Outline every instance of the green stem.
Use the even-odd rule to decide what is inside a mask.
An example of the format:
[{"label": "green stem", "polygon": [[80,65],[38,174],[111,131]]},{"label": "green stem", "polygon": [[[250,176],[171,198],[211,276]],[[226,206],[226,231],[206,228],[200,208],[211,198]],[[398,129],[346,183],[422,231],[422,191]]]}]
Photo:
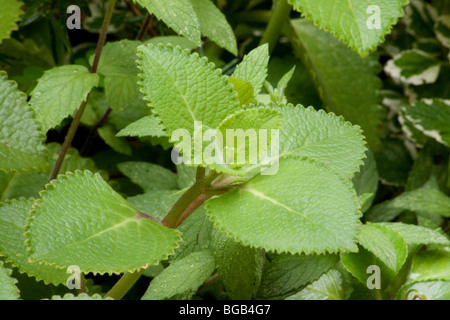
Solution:
[{"label": "green stem", "polygon": [[[56,178],[58,174],[67,152],[73,140],[80,123],[82,115],[85,109],[89,97],[89,93],[85,100],[81,104],[69,128],[69,130],[62,145],[58,155],[58,158],[55,164],[49,180],[52,180]],[[100,57],[106,38],[108,28],[112,15],[115,5],[116,0],[109,0],[108,5],[107,11],[103,21],[102,27],[98,41],[92,66],[90,73],[96,73]]]},{"label": "green stem", "polygon": [[281,30],[285,22],[289,19],[289,15],[292,7],[286,0],[278,0],[276,7],[273,12],[268,25],[260,42],[260,45],[267,43],[269,44],[269,54],[273,51],[281,33]]},{"label": "green stem", "polygon": [[139,270],[141,271],[131,272],[125,273],[121,278],[105,296],[105,297],[109,297],[114,299],[115,300],[119,300],[123,298],[129,290],[140,277],[144,271],[144,269]]}]

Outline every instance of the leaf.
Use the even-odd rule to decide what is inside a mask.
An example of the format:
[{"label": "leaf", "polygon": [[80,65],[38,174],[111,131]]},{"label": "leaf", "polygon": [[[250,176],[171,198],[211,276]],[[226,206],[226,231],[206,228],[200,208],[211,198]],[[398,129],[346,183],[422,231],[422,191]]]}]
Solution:
[{"label": "leaf", "polygon": [[16,22],[18,22],[22,13],[21,7],[23,4],[22,2],[15,0],[11,0],[5,1],[0,5],[0,45],[3,40],[10,37],[11,32],[18,29]]},{"label": "leaf", "polygon": [[366,157],[364,160],[364,165],[360,166],[360,171],[355,174],[352,180],[356,191],[359,197],[364,195],[368,195],[368,199],[362,205],[361,212],[366,212],[370,208],[375,197],[376,193],[378,189],[379,178],[376,161],[373,154],[370,150],[366,150]]},{"label": "leaf", "polygon": [[5,268],[2,261],[0,261],[0,300],[18,300],[20,297],[18,288],[16,286],[17,280],[11,277],[11,270]]},{"label": "leaf", "polygon": [[410,281],[428,281],[441,280],[450,281],[450,252],[443,250],[428,250],[426,251],[422,251],[415,255],[412,268],[410,275]]},{"label": "leaf", "polygon": [[240,102],[240,106],[243,107],[243,106],[247,106],[254,102],[254,90],[251,84],[239,78],[233,76],[229,78],[229,82],[233,85],[233,90],[238,94],[238,98]]},{"label": "leaf", "polygon": [[408,246],[419,245],[437,245],[450,246],[450,240],[439,232],[431,229],[415,225],[408,224],[397,222],[393,223],[379,223],[377,224],[391,229],[399,233],[405,241]]},{"label": "leaf", "polygon": [[449,48],[450,48],[450,15],[448,14],[446,15],[441,15],[436,23],[434,27],[436,35],[436,37],[444,47]]},{"label": "leaf", "polygon": [[118,164],[119,170],[132,180],[135,183],[144,189],[146,192],[154,190],[169,190],[178,189],[177,177],[175,173],[161,166],[155,164],[144,162],[126,162]]},{"label": "leaf", "polygon": [[150,14],[154,14],[157,18],[165,23],[177,33],[187,38],[200,46],[201,44],[200,24],[192,4],[190,0],[167,0],[163,1],[157,0],[133,0],[148,10]]},{"label": "leaf", "polygon": [[449,126],[450,118],[450,102],[438,99],[434,99],[432,100],[425,100],[417,101],[413,106],[406,108],[406,119],[410,121],[414,126],[416,128],[426,135],[447,146],[450,146],[450,130]]},{"label": "leaf", "polygon": [[125,138],[117,137],[116,134],[117,133],[114,127],[110,125],[105,125],[100,128],[98,128],[98,135],[102,138],[104,142],[108,145],[114,150],[120,153],[131,156],[132,154],[132,150],[130,146]]},{"label": "leaf", "polygon": [[140,211],[160,221],[163,220],[180,196],[180,192],[173,190],[160,190],[156,189],[143,194],[127,198],[127,201],[137,208]]},{"label": "leaf", "polygon": [[7,75],[4,71],[0,71],[0,102],[1,106],[0,111],[0,171],[30,171],[32,170],[45,171],[49,170],[49,166],[46,160],[48,152],[44,145],[45,137],[42,133],[33,111],[26,102],[26,95],[17,89],[17,83],[7,80]]},{"label": "leaf", "polygon": [[377,46],[383,42],[386,34],[390,33],[392,26],[396,24],[399,18],[404,15],[403,7],[408,4],[408,0],[380,0],[376,1],[370,0],[336,0],[331,5],[325,0],[289,0],[288,2],[292,4],[295,10],[299,11],[307,18],[312,20],[317,26],[328,31],[344,42],[363,57],[367,56],[369,52],[375,50]]},{"label": "leaf", "polygon": [[185,129],[193,136],[195,121],[201,121],[204,128],[216,128],[226,116],[238,110],[239,102],[226,77],[222,76],[221,72],[205,59],[200,59],[197,54],[190,54],[186,51],[177,48],[149,45],[138,47],[139,57],[138,64],[141,71],[141,80],[140,84],[145,98],[152,107],[156,115],[160,119],[163,126],[166,130],[166,134],[170,137],[176,129]]},{"label": "leaf", "polygon": [[[136,64],[137,52],[137,48],[141,43],[140,41],[126,40],[107,43],[103,49],[98,64],[97,72],[105,76],[104,81],[105,92],[109,105],[112,110],[120,111],[128,108],[132,105],[138,105],[142,99],[137,83],[139,70]],[[93,56],[91,56],[91,65],[93,60]]]},{"label": "leaf", "polygon": [[272,257],[270,263],[265,264],[260,287],[258,293],[258,298],[267,299],[271,299],[279,297],[285,297],[296,292],[317,279],[323,274],[335,266],[338,261],[338,255],[297,255],[281,254]]},{"label": "leaf", "polygon": [[171,254],[176,247],[180,237],[177,231],[166,228],[155,222],[148,219],[120,196],[97,174],[86,171],[77,171],[59,177],[46,187],[46,191],[41,194],[41,199],[37,200],[31,213],[26,230],[27,246],[30,259],[59,267],[65,267],[77,264],[83,273],[119,273],[141,269],[165,259]]},{"label": "leaf", "polygon": [[[206,167],[213,169],[217,172],[224,172],[233,175],[244,175],[250,168],[255,167],[261,168],[271,164],[271,159],[276,157],[274,149],[278,147],[277,135],[282,121],[281,117],[281,113],[268,107],[260,106],[260,107],[241,110],[225,118],[214,133],[214,141],[209,144],[203,150],[202,160]],[[203,142],[206,143],[207,138],[205,137]]]},{"label": "leaf", "polygon": [[254,96],[256,96],[261,90],[264,82],[267,76],[268,64],[270,56],[269,55],[269,48],[267,43],[256,48],[246,55],[243,60],[236,68],[232,76],[240,79],[251,84],[254,90]]},{"label": "leaf", "polygon": [[8,201],[4,204],[0,204],[0,251],[2,255],[6,256],[6,261],[10,262],[14,266],[22,273],[35,277],[37,281],[42,280],[47,284],[51,283],[55,285],[61,284],[65,284],[69,276],[66,272],[66,270],[58,269],[52,266],[42,264],[30,263],[28,260],[27,251],[25,243],[25,230],[26,222],[34,201],[21,198],[23,199],[18,200]]},{"label": "leaf", "polygon": [[365,286],[373,274],[369,268],[375,266],[379,268],[379,273],[374,275],[380,275],[381,289],[387,288],[391,282],[400,271],[406,260],[408,252],[407,245],[399,233],[391,229],[379,225],[369,224],[361,226],[361,230],[357,237],[360,244],[358,253],[341,253],[341,260],[348,271]]},{"label": "leaf", "polygon": [[200,252],[195,252],[180,260],[173,263],[153,279],[141,300],[185,299],[189,299],[203,283],[213,273],[215,266],[214,257],[207,251]]},{"label": "leaf", "polygon": [[327,165],[344,177],[351,178],[361,165],[365,150],[365,143],[359,127],[352,125],[341,117],[322,111],[316,111],[312,107],[306,108],[300,105],[295,106],[290,105],[283,105],[276,109],[283,114],[283,124],[280,133],[280,157],[288,155],[305,156],[315,159]]},{"label": "leaf", "polygon": [[412,191],[408,191],[390,200],[385,201],[374,206],[365,216],[366,220],[374,222],[390,221],[396,218],[401,213],[407,210],[415,212],[419,214],[437,214],[446,217],[450,217],[450,197],[438,190],[427,185]]},{"label": "leaf", "polygon": [[407,245],[399,233],[392,229],[376,224],[367,224],[361,226],[358,238],[359,243],[366,249],[371,252],[389,268],[393,272],[396,274],[402,267],[406,260],[407,254]]},{"label": "leaf", "polygon": [[248,300],[254,297],[259,287],[264,259],[264,250],[257,249],[242,245],[234,240],[229,238],[225,234],[215,231],[212,237],[212,250],[216,262],[218,274],[222,282],[227,293],[232,300]]},{"label": "leaf", "polygon": [[132,123],[123,129],[118,132],[116,136],[121,137],[129,136],[142,137],[146,137],[150,136],[157,137],[161,137],[165,136],[164,128],[162,126],[158,118],[152,114],[148,116],[144,117],[137,121]]},{"label": "leaf", "polygon": [[337,270],[333,269],[322,275],[319,279],[315,281],[299,292],[293,295],[286,298],[286,300],[345,300],[346,298],[344,287],[344,280],[342,274]]},{"label": "leaf", "polygon": [[441,68],[439,61],[431,57],[425,53],[419,50],[405,50],[395,56],[392,60],[388,61],[384,69],[386,73],[395,79],[401,81],[406,84],[419,85],[434,83],[438,78]]},{"label": "leaf", "polygon": [[327,110],[343,116],[348,121],[361,126],[368,143],[374,153],[379,147],[378,128],[381,124],[383,117],[383,110],[380,105],[380,99],[378,91],[382,84],[377,76],[376,63],[371,57],[363,59],[349,49],[345,45],[329,34],[320,30],[307,20],[299,19],[290,21],[293,29],[290,39],[296,53],[302,60],[311,74],[321,98]]},{"label": "leaf", "polygon": [[214,4],[211,0],[190,0],[195,11],[199,22],[201,33],[221,47],[226,49],[228,51],[237,56],[238,52],[236,38],[233,30],[227,21],[225,16]]},{"label": "leaf", "polygon": [[182,233],[182,240],[179,244],[179,246],[176,250],[174,255],[169,258],[173,261],[181,259],[194,252],[202,251],[210,249],[211,234],[213,227],[208,216],[207,217],[203,206],[201,206],[192,213],[177,229]]},{"label": "leaf", "polygon": [[359,223],[359,213],[355,199],[356,195],[349,184],[323,165],[311,160],[291,157],[280,159],[278,174],[267,176],[258,175],[246,183],[219,197],[210,199],[206,204],[207,213],[218,228],[229,236],[247,245],[272,251],[294,253],[318,253],[346,251],[356,250],[355,238]]},{"label": "leaf", "polygon": [[35,111],[37,119],[41,124],[44,132],[59,125],[63,119],[70,115],[79,108],[81,103],[85,100],[88,94],[92,88],[98,85],[99,78],[97,74],[91,74],[86,67],[78,65],[66,65],[57,67],[47,70],[44,74],[38,81],[37,85],[31,94],[30,105]]},{"label": "leaf", "polygon": [[397,299],[402,300],[427,299],[428,300],[450,300],[450,281],[428,281],[424,282],[416,282],[412,284],[407,284],[401,288],[397,296]]}]

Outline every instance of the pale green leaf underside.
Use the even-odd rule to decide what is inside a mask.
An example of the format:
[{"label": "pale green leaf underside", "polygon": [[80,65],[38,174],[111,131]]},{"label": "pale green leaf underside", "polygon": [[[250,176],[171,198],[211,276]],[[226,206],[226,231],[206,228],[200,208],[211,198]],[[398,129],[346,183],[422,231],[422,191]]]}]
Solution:
[{"label": "pale green leaf underside", "polygon": [[306,156],[317,160],[327,165],[344,177],[351,178],[359,168],[365,155],[365,145],[364,138],[359,127],[355,126],[334,114],[315,110],[311,107],[305,109],[302,105],[294,106],[289,104],[281,106],[276,109],[281,112],[283,116],[283,123],[280,133],[280,156],[294,155],[301,156]]},{"label": "pale green leaf underside", "polygon": [[169,190],[178,189],[177,177],[175,173],[161,166],[155,164],[144,162],[125,162],[118,165],[119,170],[132,180],[135,183],[141,187],[147,192],[153,190]]},{"label": "pale green leaf underside", "polygon": [[315,281],[299,292],[285,299],[287,300],[345,300],[345,296],[344,281],[342,274],[337,270],[333,269],[322,275],[319,279]]},{"label": "pale green leaf underside", "polygon": [[0,261],[0,300],[18,300],[20,296],[19,295],[19,291],[17,287],[16,286],[17,280],[11,277],[11,275],[12,271],[4,267],[3,263],[4,262]]},{"label": "pale green leaf underside", "polygon": [[236,38],[234,33],[225,16],[216,6],[211,0],[190,0],[195,11],[199,22],[201,33],[221,47],[224,48],[236,56],[238,52]]},{"label": "pale green leaf underside", "polygon": [[253,50],[245,56],[243,60],[236,68],[232,76],[239,78],[249,83],[253,86],[255,96],[261,91],[263,84],[267,76],[269,57],[270,59],[268,46],[269,45],[265,44],[260,46]]},{"label": "pale green leaf underside", "polygon": [[7,80],[7,76],[4,71],[0,71],[0,170],[5,171],[26,171],[35,170],[44,171],[50,168],[46,160],[48,152],[44,146],[45,136],[41,133],[39,124],[35,119],[34,112],[29,106],[26,100],[26,95],[17,89],[17,83]]},{"label": "pale green leaf underside", "polygon": [[407,245],[399,233],[392,229],[379,225],[371,224],[361,225],[360,233],[358,235],[358,241],[363,247],[371,252],[387,266],[392,272],[397,273],[405,262],[408,251],[407,250]]},{"label": "pale green leaf underside", "polygon": [[133,0],[148,10],[150,13],[155,15],[158,19],[163,21],[178,34],[184,36],[200,46],[201,42],[200,24],[192,4],[190,0]]},{"label": "pale green leaf underside", "polygon": [[424,282],[418,282],[411,284],[407,284],[401,288],[397,296],[397,299],[402,300],[415,300],[419,293],[422,298],[433,300],[450,300],[450,281],[426,281]]},{"label": "pale green leaf underside", "polygon": [[137,121],[129,125],[117,133],[118,138],[119,137],[131,136],[138,137],[150,137],[148,136],[160,137],[165,136],[164,129],[160,123],[159,119],[152,114],[148,116],[144,117]]},{"label": "pale green leaf underside", "polygon": [[348,251],[356,251],[355,237],[358,231],[360,213],[355,199],[356,195],[349,184],[327,167],[311,160],[295,158],[286,158],[280,160],[278,172],[274,175],[268,176],[257,176],[245,184],[219,197],[208,200],[206,207],[208,213],[217,227],[229,236],[247,245],[263,248],[269,251],[296,253],[318,253]]},{"label": "pale green leaf underside", "polygon": [[59,125],[62,120],[79,108],[81,103],[86,99],[87,95],[93,87],[97,86],[99,79],[98,75],[90,73],[86,67],[78,65],[67,65],[57,67],[47,70],[39,80],[35,88],[31,94],[30,105],[35,110],[37,119],[41,124],[45,132]]},{"label": "pale green leaf underside", "polygon": [[206,251],[195,252],[180,260],[173,263],[156,277],[152,281],[146,292],[142,298],[142,300],[161,300],[173,298],[180,298],[189,299],[206,279],[207,280],[213,272],[215,268],[215,263],[214,258],[210,252]]},{"label": "pale green leaf underside", "polygon": [[291,39],[298,56],[302,59],[311,74],[323,102],[327,110],[343,116],[346,120],[358,125],[364,130],[364,134],[373,151],[380,147],[378,128],[382,124],[383,112],[381,101],[378,91],[381,87],[381,81],[377,76],[376,63],[371,57],[363,59],[330,34],[315,27],[310,21],[303,19],[291,20],[296,38]]},{"label": "pale green leaf underside", "polygon": [[[375,50],[377,46],[383,42],[385,35],[389,33],[393,25],[397,23],[398,19],[404,15],[403,7],[407,5],[409,0],[335,0],[331,1],[325,0],[289,0],[295,9],[303,14],[306,18],[310,19],[318,26],[333,34],[338,38],[343,41],[362,56],[366,56],[371,51]],[[379,25],[376,23],[379,18]]]},{"label": "pale green leaf underside", "polygon": [[22,14],[22,10],[20,8],[23,4],[22,2],[15,0],[8,0],[4,1],[0,4],[0,44],[4,38],[5,39],[9,37],[11,32],[18,29],[16,22],[20,20],[20,15]]},{"label": "pale green leaf underside", "polygon": [[61,176],[46,187],[46,191],[41,194],[41,199],[37,201],[31,214],[27,228],[27,244],[30,258],[34,261],[43,262],[61,267],[66,267],[72,265],[78,265],[83,272],[104,273],[118,273],[139,269],[156,263],[167,258],[177,246],[180,236],[178,231],[166,228],[157,223],[146,218],[127,202],[96,174],[87,171],[74,173]]},{"label": "pale green leaf underside", "polygon": [[232,87],[218,69],[204,58],[200,58],[197,54],[192,54],[179,48],[156,46],[150,44],[138,47],[139,57],[138,64],[141,71],[141,90],[157,116],[166,130],[166,134],[170,137],[175,130],[184,129],[193,134],[195,121],[201,121],[204,129],[211,128],[217,128],[224,118],[238,110],[239,104],[236,93],[233,92]]},{"label": "pale green leaf underside", "polygon": [[29,263],[27,253],[25,242],[25,230],[26,222],[34,202],[33,200],[28,200],[22,199],[0,204],[0,253],[6,257],[6,261],[11,262],[21,273],[25,273],[30,276],[34,276],[38,281],[42,280],[46,283],[51,283],[55,285],[66,283],[68,276],[66,270],[58,269],[53,266],[43,264]]}]

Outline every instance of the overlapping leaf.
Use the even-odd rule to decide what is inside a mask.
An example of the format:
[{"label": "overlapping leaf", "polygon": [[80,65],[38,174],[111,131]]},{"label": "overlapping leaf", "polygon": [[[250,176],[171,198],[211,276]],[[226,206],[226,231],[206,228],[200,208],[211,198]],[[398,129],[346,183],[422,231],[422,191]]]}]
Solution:
[{"label": "overlapping leaf", "polygon": [[208,200],[206,207],[208,213],[218,228],[229,236],[247,245],[263,248],[270,251],[297,253],[318,253],[348,251],[356,250],[355,238],[359,223],[359,213],[355,199],[356,195],[347,181],[342,179],[326,166],[311,160],[292,157],[280,159],[279,169],[276,174],[268,176],[256,176],[248,182],[219,197]]},{"label": "overlapping leaf", "polygon": [[35,110],[37,119],[42,124],[42,128],[45,132],[59,125],[62,120],[74,112],[86,98],[88,94],[93,87],[97,86],[99,79],[98,75],[90,73],[86,67],[78,65],[67,65],[57,67],[47,70],[39,80],[37,85],[31,94],[30,105]]},{"label": "overlapping leaf", "polygon": [[355,51],[361,55],[365,56],[383,42],[385,35],[389,33],[393,25],[397,23],[398,19],[404,15],[403,7],[407,5],[409,1],[405,0],[336,0],[331,3],[326,0],[289,0],[295,9],[299,11],[307,18],[312,20],[318,26],[328,31],[347,44]]},{"label": "overlapping leaf", "polygon": [[28,171],[35,170],[44,171],[49,169],[46,158],[48,152],[44,145],[45,137],[41,132],[39,124],[35,119],[34,113],[27,103],[25,94],[21,92],[17,89],[17,84],[8,80],[5,72],[0,71],[0,110],[0,170],[5,171]]},{"label": "overlapping leaf", "polygon": [[291,20],[293,30],[290,38],[298,55],[307,67],[312,76],[325,107],[330,111],[342,116],[348,121],[361,126],[368,143],[374,152],[380,147],[378,131],[383,116],[378,91],[381,86],[380,80],[377,76],[376,63],[370,58],[363,59],[327,32],[320,30],[310,22],[304,19]]},{"label": "overlapping leaf", "polygon": [[0,44],[2,40],[9,37],[11,32],[18,29],[16,22],[19,21],[22,10],[20,9],[23,4],[22,2],[15,0],[10,0],[6,1],[2,1],[0,5]]},{"label": "overlapping leaf", "polygon": [[0,300],[15,300],[19,299],[19,291],[16,286],[17,280],[11,277],[11,273],[12,271],[4,267],[3,263],[4,262],[0,261]]},{"label": "overlapping leaf", "polygon": [[82,272],[105,273],[118,273],[135,270],[151,265],[167,258],[177,246],[180,237],[177,231],[166,228],[147,218],[115,192],[111,188],[98,174],[93,174],[88,171],[83,172],[78,171],[72,174],[61,176],[50,184],[35,205],[30,217],[26,235],[29,256],[32,261],[41,262],[62,267],[73,265],[79,266]]}]

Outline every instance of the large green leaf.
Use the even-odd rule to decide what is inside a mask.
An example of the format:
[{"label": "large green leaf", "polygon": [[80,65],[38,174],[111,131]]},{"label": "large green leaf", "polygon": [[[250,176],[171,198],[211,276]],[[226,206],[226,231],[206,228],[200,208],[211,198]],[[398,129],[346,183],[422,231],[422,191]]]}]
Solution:
[{"label": "large green leaf", "polygon": [[164,128],[161,125],[159,120],[152,114],[132,123],[117,133],[118,137],[130,136],[143,137],[153,136],[154,137],[160,137],[165,136]]},{"label": "large green leaf", "polygon": [[1,106],[0,111],[0,170],[5,171],[29,171],[34,170],[45,171],[50,168],[46,160],[48,152],[44,145],[45,137],[40,130],[39,124],[35,119],[34,111],[28,106],[26,95],[17,89],[17,83],[7,80],[7,76],[4,71],[0,71],[0,102]]},{"label": "large green leaf", "polygon": [[363,199],[362,207],[361,211],[366,212],[371,206],[375,197],[376,193],[378,189],[379,178],[376,161],[373,154],[370,150],[366,150],[366,157],[364,160],[364,165],[360,166],[360,171],[355,174],[352,180],[356,191],[359,197]]},{"label": "large green leaf", "polygon": [[186,129],[193,137],[195,121],[202,122],[203,130],[210,128],[216,129],[224,118],[238,110],[239,102],[228,81],[214,65],[208,62],[205,58],[201,59],[197,54],[192,54],[179,48],[156,46],[150,44],[138,47],[139,57],[138,64],[141,71],[141,86],[145,97],[164,126],[169,138],[176,129]]},{"label": "large green leaf", "polygon": [[336,175],[331,169],[310,159],[290,157],[279,160],[279,171],[274,175],[265,176],[261,175],[255,177],[248,182],[221,196],[208,200],[206,207],[208,213],[217,227],[229,236],[238,240],[246,245],[262,248],[272,251],[295,253],[318,253],[348,251],[356,250],[355,236],[358,230],[360,212],[358,211],[355,193],[349,182]]},{"label": "large green leaf", "polygon": [[246,55],[243,60],[236,68],[233,74],[233,76],[241,79],[251,84],[254,90],[254,96],[256,96],[261,90],[264,82],[267,76],[268,64],[270,56],[269,55],[269,48],[267,43],[256,48]]},{"label": "large green leaf", "polygon": [[15,0],[10,0],[6,1],[2,1],[0,5],[0,45],[2,40],[9,37],[11,32],[18,29],[16,24],[20,19],[20,15],[22,14],[22,10],[20,8],[23,4],[22,2]]},{"label": "large green leaf", "polygon": [[213,272],[215,268],[214,258],[210,252],[206,251],[192,253],[186,257],[173,263],[156,277],[151,281],[150,285],[141,300],[153,300],[176,299],[189,299],[206,279],[207,280]]},{"label": "large green leaf", "polygon": [[413,266],[410,275],[410,281],[426,281],[441,280],[450,281],[450,252],[445,250],[429,250],[423,251],[415,255],[413,262]]},{"label": "large green leaf", "polygon": [[93,87],[97,86],[99,79],[99,75],[90,73],[86,67],[78,65],[66,65],[57,67],[47,70],[39,80],[37,85],[31,94],[30,105],[35,110],[37,119],[42,125],[43,130],[46,131],[59,125],[63,119],[72,114],[86,98],[88,94]]},{"label": "large green leaf", "polygon": [[18,300],[20,296],[19,295],[19,291],[16,286],[17,280],[11,277],[11,275],[12,271],[4,267],[3,263],[4,262],[0,261],[0,300]]},{"label": "large green leaf", "polygon": [[201,33],[217,44],[235,55],[238,53],[236,38],[234,34],[233,30],[227,21],[225,16],[214,4],[211,0],[190,0],[195,11],[199,22]]},{"label": "large green leaf", "polygon": [[69,276],[64,269],[58,269],[53,266],[43,264],[29,263],[27,253],[25,242],[25,230],[26,222],[34,202],[35,201],[23,199],[18,200],[9,201],[4,204],[0,204],[0,253],[5,256],[7,261],[17,268],[21,273],[25,273],[30,276],[34,276],[38,281],[42,280],[46,283],[51,283],[55,285],[61,284],[65,284]]},{"label": "large green leaf", "polygon": [[127,198],[128,203],[129,202],[139,210],[144,213],[160,221],[163,220],[180,196],[180,192],[175,190],[160,190],[156,189],[149,192],[135,196]]},{"label": "large green leaf", "polygon": [[77,171],[66,175],[62,175],[47,186],[46,191],[41,194],[41,198],[35,204],[29,220],[26,233],[29,256],[33,261],[46,263],[62,267],[77,265],[82,272],[105,273],[119,273],[136,270],[156,263],[167,258],[177,246],[180,236],[178,231],[166,228],[141,213],[119,195],[97,174],[93,174],[88,171]]},{"label": "large green leaf", "polygon": [[376,151],[379,146],[378,127],[380,126],[383,115],[383,111],[378,91],[381,86],[381,82],[377,75],[378,71],[372,58],[363,59],[353,52],[338,40],[326,32],[320,30],[307,20],[303,19],[291,20],[292,31],[290,37],[297,54],[307,67],[312,76],[325,107],[330,111],[342,116],[348,121],[361,126],[372,150]]},{"label": "large green leaf", "polygon": [[283,124],[280,133],[280,157],[288,155],[292,155],[307,156],[324,163],[329,166],[339,174],[347,178],[351,178],[361,165],[365,150],[365,143],[359,127],[352,125],[334,114],[321,111],[315,111],[312,107],[306,108],[300,105],[295,106],[290,105],[283,105],[276,109],[283,114]]},{"label": "large green leaf", "polygon": [[171,28],[180,35],[184,36],[195,43],[200,46],[201,44],[200,24],[192,4],[190,0],[133,0],[147,9],[150,13],[155,15],[158,19],[163,21]]},{"label": "large green leaf", "polygon": [[226,236],[225,234],[216,231],[213,233],[212,248],[216,263],[219,276],[229,297],[234,300],[247,300],[253,298],[259,287],[264,259],[264,250],[258,249],[245,246]]},{"label": "large green leaf", "polygon": [[409,0],[335,0],[331,3],[326,0],[289,0],[295,9],[299,11],[307,18],[313,20],[315,24],[333,34],[338,38],[343,41],[362,56],[366,56],[369,52],[375,50],[377,46],[383,42],[385,35],[389,33],[393,25],[397,23],[398,19],[404,15],[403,7],[408,4]]},{"label": "large green leaf", "polygon": [[282,297],[292,294],[319,278],[323,274],[335,266],[338,261],[338,255],[299,255],[281,254],[270,257],[270,263],[265,263],[261,283],[258,293],[258,298],[264,299]]},{"label": "large green leaf", "polygon": [[414,300],[418,299],[437,300],[450,300],[450,281],[427,281],[423,282],[416,282],[411,284],[407,284],[403,287],[402,287],[397,296],[397,299],[402,300]]}]

